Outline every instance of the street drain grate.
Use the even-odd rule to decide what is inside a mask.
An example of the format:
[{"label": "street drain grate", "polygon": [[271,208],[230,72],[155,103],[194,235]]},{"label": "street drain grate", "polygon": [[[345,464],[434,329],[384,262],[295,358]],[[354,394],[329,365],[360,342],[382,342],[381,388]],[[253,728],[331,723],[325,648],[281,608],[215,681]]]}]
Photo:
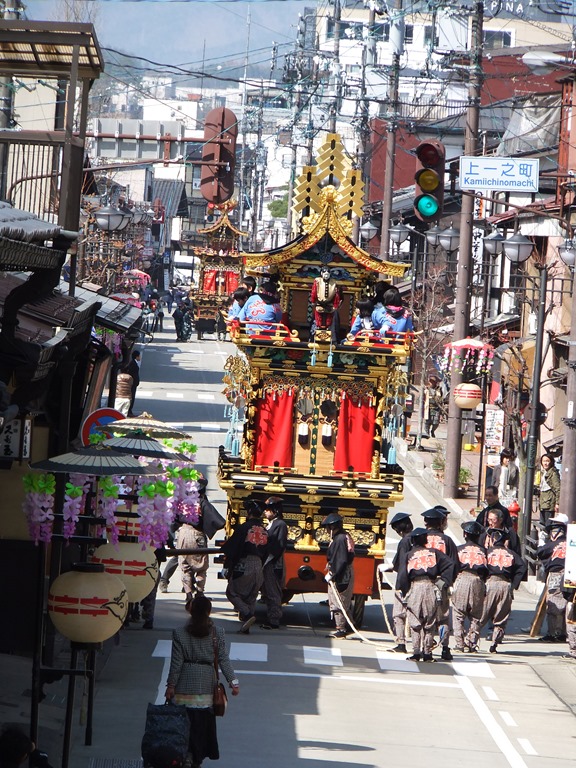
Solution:
[{"label": "street drain grate", "polygon": [[127,760],[111,758],[91,758],[89,764],[89,768],[142,768],[142,760],[140,759]]}]

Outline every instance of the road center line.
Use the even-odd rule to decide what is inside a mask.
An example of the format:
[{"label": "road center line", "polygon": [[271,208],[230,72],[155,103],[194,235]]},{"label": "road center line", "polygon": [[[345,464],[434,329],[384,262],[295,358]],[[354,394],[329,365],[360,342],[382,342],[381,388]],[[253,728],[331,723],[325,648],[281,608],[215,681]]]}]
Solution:
[{"label": "road center line", "polygon": [[505,724],[510,727],[517,727],[517,724],[512,716],[509,712],[505,711],[499,711],[499,714]]},{"label": "road center line", "polygon": [[517,740],[520,745],[526,754],[534,756],[538,754],[537,752],[531,744],[529,740],[524,738],[518,738]]},{"label": "road center line", "polygon": [[513,768],[527,768],[527,765],[485,703],[469,678],[456,676],[456,681],[491,737],[504,756],[508,763]]},{"label": "road center line", "polygon": [[492,687],[486,686],[482,686],[482,688],[484,692],[487,699],[493,701],[499,701],[499,697],[498,696]]}]

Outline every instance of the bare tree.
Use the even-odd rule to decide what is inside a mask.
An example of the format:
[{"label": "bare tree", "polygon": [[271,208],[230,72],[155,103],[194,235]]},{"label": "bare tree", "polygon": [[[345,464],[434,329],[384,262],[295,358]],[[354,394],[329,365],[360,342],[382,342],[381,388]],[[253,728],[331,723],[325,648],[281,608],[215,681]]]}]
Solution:
[{"label": "bare tree", "polygon": [[413,311],[416,329],[415,350],[421,364],[418,388],[420,393],[416,445],[420,449],[424,428],[424,394],[428,373],[428,368],[432,360],[442,352],[447,340],[448,334],[439,329],[446,323],[446,312],[451,299],[445,265],[432,264],[427,267],[424,277],[413,293]]}]

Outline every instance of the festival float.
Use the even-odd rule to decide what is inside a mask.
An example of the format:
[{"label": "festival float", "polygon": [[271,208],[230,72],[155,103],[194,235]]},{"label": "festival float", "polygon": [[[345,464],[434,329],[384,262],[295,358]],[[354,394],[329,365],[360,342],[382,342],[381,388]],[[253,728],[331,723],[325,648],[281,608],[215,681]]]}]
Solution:
[{"label": "festival float", "polygon": [[329,537],[321,522],[328,512],[338,511],[355,543],[355,589],[353,619],[360,624],[367,596],[378,597],[376,566],[385,554],[387,517],[391,508],[403,498],[403,471],[396,461],[393,439],[401,431],[408,383],[408,366],[413,344],[413,333],[379,335],[366,330],[353,337],[349,334],[358,298],[373,294],[377,280],[402,277],[410,265],[376,260],[352,241],[352,216],[362,216],[363,186],[358,170],[353,169],[337,134],[328,134],[314,166],[304,167],[295,187],[294,210],[299,217],[300,232],[289,244],[263,252],[242,254],[247,273],[273,280],[281,291],[282,322],[262,325],[232,321],[229,328],[238,353],[226,361],[225,389],[235,421],[243,411],[242,439],[234,438],[235,428],[219,455],[219,481],[228,498],[227,536],[245,519],[244,502],[249,497],[263,499],[272,494],[281,496],[290,539],[286,555],[286,599],[303,592],[325,592],[324,570]]},{"label": "festival float", "polygon": [[218,315],[221,310],[225,318],[227,314],[226,302],[238,286],[242,268],[242,262],[238,248],[240,237],[246,237],[247,233],[241,231],[230,221],[230,214],[237,202],[230,200],[219,204],[210,203],[213,213],[218,213],[213,224],[208,227],[197,230],[199,234],[206,235],[208,245],[192,249],[195,257],[200,259],[200,263],[197,290],[192,293],[195,307],[194,313],[196,330],[199,340],[206,333],[215,333]]}]

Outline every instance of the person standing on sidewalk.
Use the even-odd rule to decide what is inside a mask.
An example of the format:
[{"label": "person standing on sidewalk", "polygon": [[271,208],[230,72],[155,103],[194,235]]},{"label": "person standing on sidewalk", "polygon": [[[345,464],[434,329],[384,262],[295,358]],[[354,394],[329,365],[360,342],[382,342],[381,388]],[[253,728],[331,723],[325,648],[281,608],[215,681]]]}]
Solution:
[{"label": "person standing on sidewalk", "polygon": [[437,620],[437,608],[442,592],[446,591],[452,583],[454,566],[451,560],[443,553],[437,550],[426,548],[428,532],[425,528],[416,528],[410,534],[411,549],[407,552],[403,552],[399,560],[397,585],[406,602],[408,620],[412,633],[412,655],[409,660],[430,662],[434,661],[432,650]]},{"label": "person standing on sidewalk", "polygon": [[131,375],[127,372],[127,368],[125,368],[117,375],[116,390],[114,404],[114,408],[127,417],[131,408],[133,385],[133,380]]},{"label": "person standing on sidewalk", "polygon": [[140,383],[140,374],[141,354],[139,350],[132,350],[131,359],[125,371],[132,377],[132,384],[131,401],[128,416],[133,418],[134,414],[133,411],[137,388]]},{"label": "person standing on sidewalk", "polygon": [[488,529],[486,538],[488,579],[486,585],[486,596],[483,613],[480,623],[482,629],[490,619],[493,624],[492,643],[489,649],[490,653],[496,653],[498,645],[502,643],[507,623],[511,612],[514,592],[519,586],[527,571],[527,564],[519,555],[507,546],[507,533],[502,529]]},{"label": "person standing on sidewalk", "polygon": [[554,458],[549,454],[544,454],[541,458],[541,476],[539,493],[540,513],[540,525],[544,530],[551,517],[558,513],[559,506],[560,486],[560,477],[556,467]]},{"label": "person standing on sidewalk", "polygon": [[246,521],[237,527],[232,535],[222,546],[222,550],[225,555],[224,567],[228,574],[227,598],[238,612],[242,625],[238,633],[249,634],[250,628],[255,622],[255,606],[263,581],[263,564],[268,554],[268,535],[262,521],[263,512],[260,502],[249,498],[245,503],[247,517]]},{"label": "person standing on sidewalk", "polygon": [[426,433],[432,438],[436,437],[436,430],[440,423],[443,408],[444,398],[444,394],[439,379],[436,375],[433,374],[428,377],[428,383],[424,390],[424,417]]},{"label": "person standing on sidewalk", "polygon": [[475,520],[483,527],[489,528],[488,518],[489,513],[494,510],[501,510],[503,523],[505,528],[513,528],[513,523],[512,518],[508,509],[504,505],[500,503],[498,491],[498,487],[494,485],[488,485],[485,490],[485,501],[487,506],[483,508]]},{"label": "person standing on sidewalk", "polygon": [[[453,612],[453,623],[455,643],[455,651],[472,653],[477,651],[480,634],[480,621],[482,617],[486,590],[485,581],[488,573],[486,551],[479,543],[479,539],[484,529],[475,521],[469,521],[461,525],[465,539],[465,543],[457,548],[458,566],[458,574],[455,581],[451,597]],[[467,619],[470,623],[468,631],[464,631]]]},{"label": "person standing on sidewalk", "polygon": [[565,618],[567,601],[563,593],[566,552],[566,537],[568,518],[563,514],[559,514],[549,520],[545,530],[549,537],[547,542],[537,550],[537,555],[543,566],[546,577],[546,602],[547,634],[539,639],[545,642],[562,642],[567,639],[565,628]]},{"label": "person standing on sidewalk", "polygon": [[354,581],[353,561],[354,557],[354,544],[349,534],[344,531],[342,517],[336,513],[331,513],[322,521],[321,526],[328,529],[330,536],[330,542],[327,552],[327,562],[325,579],[328,584],[328,591],[329,607],[335,623],[335,630],[330,636],[338,639],[345,638],[350,632],[344,612],[349,614],[352,600]]},{"label": "person standing on sidewalk", "polygon": [[271,630],[279,628],[282,615],[282,598],[285,581],[285,569],[284,554],[287,545],[288,529],[283,517],[282,498],[275,496],[271,496],[263,503],[264,515],[268,521],[268,525],[266,529],[268,537],[268,554],[263,567],[263,593],[267,608],[267,621],[260,626],[265,629]]}]

